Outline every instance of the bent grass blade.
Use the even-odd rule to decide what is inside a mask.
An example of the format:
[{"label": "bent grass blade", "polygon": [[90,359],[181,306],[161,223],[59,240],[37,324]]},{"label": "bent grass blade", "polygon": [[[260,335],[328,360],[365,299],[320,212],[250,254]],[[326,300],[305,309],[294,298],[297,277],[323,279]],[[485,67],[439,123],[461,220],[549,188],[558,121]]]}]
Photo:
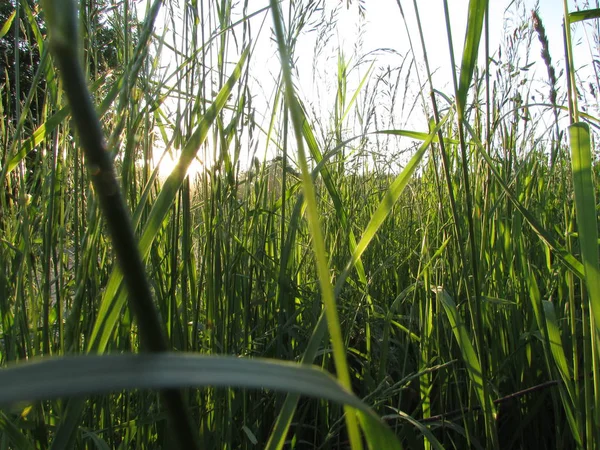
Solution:
[{"label": "bent grass blade", "polygon": [[347,404],[369,415],[375,415],[368,406],[346,389],[331,375],[318,367],[268,359],[249,359],[226,356],[196,355],[165,352],[155,353],[100,355],[86,355],[67,357],[49,358],[18,364],[0,371],[0,383],[11,388],[0,390],[0,404],[7,405],[23,402],[30,402],[67,397],[103,394],[126,389],[157,389],[191,387],[230,387],[277,390],[326,399],[342,404]]}]

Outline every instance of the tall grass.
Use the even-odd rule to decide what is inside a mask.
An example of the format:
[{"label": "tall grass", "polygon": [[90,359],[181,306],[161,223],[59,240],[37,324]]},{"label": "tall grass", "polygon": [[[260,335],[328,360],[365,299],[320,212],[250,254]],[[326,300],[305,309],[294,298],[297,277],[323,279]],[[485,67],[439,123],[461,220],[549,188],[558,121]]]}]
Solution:
[{"label": "tall grass", "polygon": [[[48,0],[43,9],[49,34],[38,23],[39,6],[23,0],[0,28],[0,37],[38,46],[39,54],[27,93],[19,84],[24,75],[19,60],[0,80],[1,199],[0,203],[0,359],[0,448],[424,448],[596,448],[600,443],[600,406],[598,273],[597,166],[593,144],[599,121],[586,108],[595,101],[582,81],[576,65],[570,33],[598,19],[597,10],[571,11],[565,1],[567,56],[551,54],[542,16],[515,3],[515,24],[498,51],[490,47],[487,1],[469,1],[467,30],[458,30],[447,20],[448,51],[453,61],[452,89],[443,92],[435,84],[430,49],[426,49],[427,15],[418,2],[396,2],[398,17],[409,30],[419,30],[395,66],[381,67],[360,44],[352,54],[333,49],[332,79],[319,80],[322,99],[303,96],[302,73],[310,64],[297,54],[303,40],[316,35],[313,71],[329,74],[319,58],[331,49],[330,36],[346,6],[360,22],[370,17],[368,3],[272,2],[260,9],[251,2],[151,2],[145,10],[132,2],[81,2],[75,10],[72,1]],[[270,38],[277,44],[269,48],[278,64],[272,83],[255,78]],[[157,162],[162,152],[178,158],[174,170],[162,180]],[[399,123],[421,110],[430,121]],[[199,160],[204,170],[192,177],[186,173]],[[464,38],[463,53],[455,55],[453,42]],[[115,29],[106,43],[105,22]],[[535,66],[542,80],[529,75]]]}]

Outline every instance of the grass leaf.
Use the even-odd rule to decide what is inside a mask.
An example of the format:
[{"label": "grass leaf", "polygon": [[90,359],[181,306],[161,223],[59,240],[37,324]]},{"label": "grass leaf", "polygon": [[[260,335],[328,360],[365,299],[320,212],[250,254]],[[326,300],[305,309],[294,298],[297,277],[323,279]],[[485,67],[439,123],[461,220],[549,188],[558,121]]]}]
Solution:
[{"label": "grass leaf", "polygon": [[462,58],[459,83],[457,97],[457,107],[459,119],[463,118],[467,97],[474,71],[477,63],[479,46],[483,25],[488,3],[488,0],[470,0],[467,21],[467,27]]},{"label": "grass leaf", "polygon": [[600,332],[600,268],[598,250],[598,225],[596,213],[596,204],[595,191],[592,179],[592,159],[589,126],[583,122],[569,126],[569,133],[572,156],[573,179],[579,240],[581,245],[585,277],[590,303],[590,310],[595,321],[596,333]]},{"label": "grass leaf", "polygon": [[576,11],[569,13],[568,17],[571,24],[581,21],[600,18],[600,9],[596,8],[591,9]]},{"label": "grass leaf", "polygon": [[86,355],[70,357],[48,358],[14,365],[0,371],[0,383],[7,388],[0,389],[0,404],[9,405],[21,402],[31,402],[58,398],[102,394],[128,389],[156,389],[211,386],[218,387],[232,387],[276,390],[327,399],[342,404],[347,404],[367,413],[373,414],[364,403],[338,383],[331,375],[318,368],[281,361],[220,356],[196,355],[164,352],[155,353],[100,355]]}]

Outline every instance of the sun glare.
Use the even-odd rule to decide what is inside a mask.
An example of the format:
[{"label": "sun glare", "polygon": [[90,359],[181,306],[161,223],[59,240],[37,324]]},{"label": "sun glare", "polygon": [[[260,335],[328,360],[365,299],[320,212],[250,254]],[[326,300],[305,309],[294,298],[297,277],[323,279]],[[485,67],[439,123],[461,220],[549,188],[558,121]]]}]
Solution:
[{"label": "sun glare", "polygon": [[[153,169],[158,167],[158,177],[163,183],[173,171],[178,163],[180,151],[172,151],[163,154],[155,155]],[[204,170],[204,164],[197,158],[195,158],[190,165],[186,174],[192,179],[198,177]]]}]

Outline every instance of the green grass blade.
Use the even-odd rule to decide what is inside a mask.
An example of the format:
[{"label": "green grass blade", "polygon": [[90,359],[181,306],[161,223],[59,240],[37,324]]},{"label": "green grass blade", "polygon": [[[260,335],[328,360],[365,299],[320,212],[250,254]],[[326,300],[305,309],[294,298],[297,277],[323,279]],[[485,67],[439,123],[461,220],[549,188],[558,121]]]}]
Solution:
[{"label": "green grass blade", "polygon": [[[297,144],[307,211],[309,226],[312,237],[313,248],[321,292],[321,296],[325,310],[333,352],[333,357],[338,377],[344,387],[351,389],[351,384],[344,345],[335,298],[331,283],[325,245],[321,228],[315,193],[310,174],[302,138],[303,134],[304,117],[294,92],[288,50],[285,38],[283,21],[279,9],[279,5],[275,0],[271,0],[271,9],[279,52],[284,82],[286,102],[290,112]],[[356,420],[355,412],[351,409],[345,408],[345,416],[347,428],[352,449],[362,449],[362,443]]]},{"label": "green grass blade", "polygon": [[158,389],[192,387],[231,387],[275,390],[326,399],[341,404],[346,404],[373,416],[368,406],[346,389],[332,376],[318,367],[265,359],[250,359],[226,356],[210,356],[164,352],[156,353],[98,355],[87,355],[42,359],[25,363],[19,363],[4,369],[0,373],[0,384],[6,388],[0,389],[0,404],[9,405],[21,402],[30,402],[67,397],[104,394],[125,389]]},{"label": "green grass blade", "polygon": [[[406,137],[418,140],[423,141],[429,138],[430,133],[426,132],[422,132],[411,130],[379,130],[369,134],[384,134],[398,136]],[[450,138],[443,138],[443,142],[446,144],[459,144],[459,140]],[[432,140],[433,143],[437,143],[440,141],[437,135]]]},{"label": "green grass blade", "polygon": [[96,433],[89,431],[84,431],[83,433],[84,437],[88,437],[94,444],[96,449],[101,450],[110,450],[110,448],[106,442],[102,439]]},{"label": "green grass blade", "polygon": [[[52,134],[61,123],[68,117],[71,112],[70,106],[65,106],[58,111],[49,118],[34,131],[29,138],[24,141],[17,153],[12,156],[6,165],[6,174],[10,174],[26,156],[32,150],[46,140],[50,138]],[[101,117],[106,113],[116,98],[122,85],[122,77],[120,77],[112,86],[107,95],[98,108],[98,115]],[[106,77],[102,77],[95,82],[90,89],[92,93],[96,92],[106,81]]]},{"label": "green grass blade", "polygon": [[[333,180],[330,172],[328,168],[324,163],[326,158],[322,155],[312,130],[307,120],[303,117],[303,135],[312,156],[318,163],[317,166],[322,177],[325,185],[334,205],[336,214],[342,226],[348,232],[348,247],[351,253],[355,253],[357,244],[353,228],[350,225],[345,208],[342,202],[340,193]],[[356,269],[359,279],[363,285],[367,285],[367,277],[360,258],[355,263]],[[328,157],[332,157],[334,152],[339,151],[349,140],[339,145]],[[371,298],[367,298],[368,303]]]},{"label": "green grass blade", "polygon": [[545,325],[547,333],[547,338],[555,365],[563,381],[563,386],[559,386],[559,391],[562,401],[567,422],[573,434],[573,438],[580,448],[583,448],[584,439],[579,434],[578,422],[574,414],[580,413],[576,407],[575,394],[575,388],[567,360],[563,344],[559,325],[553,303],[549,301],[542,301],[545,320]]},{"label": "green grass blade", "polygon": [[[282,449],[298,403],[299,395],[295,394],[288,394],[278,415],[265,449],[268,450]],[[302,364],[311,364],[315,357],[326,333],[327,327],[324,313],[323,311],[312,333],[302,359]],[[294,244],[295,236],[302,208],[304,201],[301,192],[297,199],[291,216],[286,243],[280,264],[287,264],[289,256],[289,248]],[[345,145],[350,141],[346,141],[336,148],[331,151],[322,158],[313,170],[312,175],[313,182],[322,171],[328,160],[336,154]],[[332,200],[338,191],[333,191],[333,196],[331,191]],[[340,217],[340,221],[345,220],[345,214]],[[336,296],[339,292],[337,284],[335,292]],[[312,129],[307,136],[312,136]],[[358,270],[359,278],[361,275],[360,269]],[[354,235],[350,233],[350,238]],[[319,147],[315,147],[317,151]],[[279,206],[279,202],[275,205]]]},{"label": "green grass blade", "polygon": [[341,119],[340,117],[339,123],[342,124],[345,119],[348,115],[355,103],[364,85],[369,78],[373,69],[375,61],[373,61],[367,70],[365,74],[359,83],[359,84],[349,102],[346,106],[343,113]]},{"label": "green grass blade", "polygon": [[63,418],[57,430],[51,445],[50,450],[62,450],[72,448],[76,436],[75,432],[80,422],[82,414],[85,410],[86,402],[82,396],[78,398],[73,398],[68,400],[66,409],[63,414]]},{"label": "green grass blade", "polygon": [[600,332],[600,268],[598,252],[598,226],[596,214],[596,206],[595,191],[592,178],[592,159],[589,126],[585,123],[577,123],[569,127],[569,132],[572,155],[572,166],[577,222],[579,234],[579,239],[582,251],[583,264],[586,284],[590,301],[590,308],[596,327],[596,331]]},{"label": "green grass blade", "polygon": [[[427,149],[449,116],[447,114],[440,122],[437,127],[428,134],[422,133],[417,136],[424,141],[402,172],[398,176],[391,185],[363,233],[360,242],[353,246],[352,258],[336,282],[335,293],[339,292],[344,284],[346,279],[350,272],[357,263],[388,215],[416,170]],[[298,397],[288,396],[277,420],[275,428],[269,440],[268,449],[281,449],[294,412]],[[305,357],[308,362],[314,360],[314,355],[309,351],[310,347],[318,344],[323,337],[319,327],[324,326],[324,317],[322,316],[311,337],[309,347],[305,353]],[[385,130],[383,134],[393,134],[398,135],[402,131],[396,130]],[[305,137],[313,135],[305,132]],[[364,272],[359,269],[359,275]],[[416,137],[411,135],[407,137]],[[314,353],[316,354],[316,347]]]},{"label": "green grass blade", "polygon": [[596,413],[586,414],[587,430],[597,430],[600,425],[600,416],[597,412],[600,408],[600,372],[598,367],[600,336],[600,267],[599,258],[597,210],[592,168],[593,164],[590,139],[590,131],[587,123],[577,123],[569,126],[569,132],[573,178],[573,185],[575,200],[578,234],[582,256],[585,276],[584,281],[586,285],[589,304],[590,317],[589,321],[591,329],[589,335],[591,354],[584,370],[591,371],[594,387],[594,394],[589,396],[586,403],[592,404]]},{"label": "green grass blade", "polygon": [[435,450],[443,450],[444,448],[427,426],[419,422],[419,421],[407,414],[402,411],[396,411],[397,415],[412,425],[418,430],[419,430]]},{"label": "green grass blade", "polygon": [[[281,450],[283,446],[300,396],[296,394],[288,394],[284,402],[266,446],[265,450]],[[310,365],[316,356],[327,330],[325,313],[323,310],[314,328],[303,356],[301,360],[302,364]]]},{"label": "green grass blade", "polygon": [[463,119],[464,110],[470,85],[476,65],[478,56],[479,45],[483,27],[485,13],[486,13],[488,0],[470,0],[469,5],[466,34],[461,65],[460,77],[457,96],[457,106],[459,119]]},{"label": "green grass blade", "polygon": [[[339,292],[350,272],[366,249],[390,212],[414,173],[429,146],[450,115],[446,115],[440,122],[437,127],[428,134],[419,135],[424,141],[402,172],[398,176],[391,185],[370,221],[362,236],[360,241],[354,248],[352,258],[336,282],[335,292]],[[271,436],[267,449],[278,449],[282,447],[298,398],[289,396],[286,400],[277,421],[275,429]],[[317,333],[318,325],[309,342],[313,343],[322,339],[321,333]],[[384,134],[398,134],[398,130],[386,130]],[[307,350],[305,354],[311,362],[314,357]],[[322,324],[323,318],[322,316],[318,324]]]},{"label": "green grass blade", "polygon": [[401,450],[402,446],[397,437],[390,428],[383,423],[373,414],[371,414],[362,410],[358,410],[358,415],[366,440],[369,449],[374,450]]},{"label": "green grass blade", "polygon": [[590,9],[578,11],[573,12],[569,13],[569,22],[572,24],[581,21],[600,18],[600,9],[594,8],[595,9]]},{"label": "green grass blade", "polygon": [[557,368],[566,386],[568,391],[572,391],[571,385],[572,375],[567,360],[557,319],[553,304],[548,301],[542,301],[544,313],[546,320],[546,328],[551,352],[553,356]]},{"label": "green grass blade", "polygon": [[16,15],[16,8],[8,17],[7,19],[0,29],[0,39],[2,39],[9,31]]},{"label": "green grass blade", "polygon": [[521,255],[523,266],[524,275],[528,286],[529,296],[543,344],[544,353],[549,369],[549,373],[555,373],[551,366],[556,367],[563,381],[563,386],[559,387],[560,396],[563,402],[563,406],[568,423],[577,441],[580,442],[577,425],[574,415],[575,396],[573,387],[572,374],[567,361],[553,303],[547,301],[543,301],[541,295],[538,284],[528,262],[525,260],[525,256]]}]

